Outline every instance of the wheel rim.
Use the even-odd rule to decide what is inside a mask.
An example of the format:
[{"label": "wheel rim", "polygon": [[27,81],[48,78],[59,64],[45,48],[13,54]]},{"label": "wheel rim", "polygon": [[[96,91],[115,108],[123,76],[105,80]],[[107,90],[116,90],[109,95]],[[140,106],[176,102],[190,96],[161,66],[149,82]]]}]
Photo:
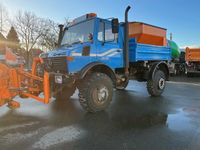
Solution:
[{"label": "wheel rim", "polygon": [[174,72],[175,76],[177,74],[177,70],[175,68]]},{"label": "wheel rim", "polygon": [[99,104],[103,104],[108,98],[109,94],[107,93],[109,93],[107,88],[104,86],[100,86],[102,87],[97,87],[94,91],[94,96],[96,100],[96,103]]},{"label": "wheel rim", "polygon": [[161,88],[161,90],[164,89],[165,85],[165,79],[164,78],[160,78],[158,86],[160,90]]}]

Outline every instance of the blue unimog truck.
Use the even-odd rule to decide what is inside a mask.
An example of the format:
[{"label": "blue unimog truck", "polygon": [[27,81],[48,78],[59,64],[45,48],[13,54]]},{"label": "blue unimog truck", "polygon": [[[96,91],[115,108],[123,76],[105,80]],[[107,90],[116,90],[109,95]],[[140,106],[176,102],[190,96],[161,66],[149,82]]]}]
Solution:
[{"label": "blue unimog truck", "polygon": [[[138,32],[137,26],[146,26],[150,34],[156,34],[157,38],[154,39],[155,44],[147,44],[152,41],[153,36],[143,36],[141,40],[138,34],[134,33],[135,36],[130,36],[130,32],[134,32],[134,25],[132,29],[128,20],[128,13],[130,9],[129,5],[125,12],[125,22],[118,23],[120,22],[116,18],[110,19],[105,19],[99,18],[93,13],[85,15],[76,19],[69,25],[65,27],[61,24],[58,43],[58,48],[53,51],[50,51],[41,55],[40,57],[43,61],[43,68],[51,74],[51,84],[53,95],[59,99],[62,97],[66,99],[73,95],[73,94],[78,87],[79,93],[79,98],[81,106],[88,112],[95,112],[105,110],[109,105],[112,99],[113,93],[113,89],[124,90],[128,84],[129,80],[136,79],[134,80],[147,82],[147,90],[151,96],[160,96],[165,89],[166,81],[169,77],[168,63],[171,58],[171,50],[167,43],[165,43],[166,39],[166,34],[162,41],[165,44],[161,45],[155,42],[162,40],[161,39],[158,34],[151,29],[152,28],[157,29],[157,31],[166,31],[165,29],[158,27],[142,23],[136,23],[136,29]],[[140,40],[144,41],[139,43]]]}]

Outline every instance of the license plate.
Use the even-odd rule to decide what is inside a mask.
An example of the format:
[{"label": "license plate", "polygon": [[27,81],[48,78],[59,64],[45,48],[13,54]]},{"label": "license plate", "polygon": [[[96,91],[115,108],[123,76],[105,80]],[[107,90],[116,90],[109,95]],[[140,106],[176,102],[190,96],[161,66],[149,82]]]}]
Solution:
[{"label": "license plate", "polygon": [[61,75],[56,75],[55,78],[55,83],[62,84],[63,80]]}]

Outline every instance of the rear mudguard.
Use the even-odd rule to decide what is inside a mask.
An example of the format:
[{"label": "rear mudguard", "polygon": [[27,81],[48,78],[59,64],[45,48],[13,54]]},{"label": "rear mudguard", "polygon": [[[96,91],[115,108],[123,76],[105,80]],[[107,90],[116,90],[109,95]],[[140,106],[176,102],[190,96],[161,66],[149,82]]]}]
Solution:
[{"label": "rear mudguard", "polygon": [[161,70],[165,73],[166,77],[166,80],[169,80],[169,70],[168,66],[166,62],[160,61],[162,62],[156,62],[152,63],[148,74],[148,78],[151,79],[154,77],[156,70]]}]

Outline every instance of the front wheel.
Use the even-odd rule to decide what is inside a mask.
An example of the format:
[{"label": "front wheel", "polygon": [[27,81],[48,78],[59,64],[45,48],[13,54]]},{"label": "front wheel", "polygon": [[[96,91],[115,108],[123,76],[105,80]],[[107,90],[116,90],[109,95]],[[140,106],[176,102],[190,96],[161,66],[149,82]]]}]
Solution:
[{"label": "front wheel", "polygon": [[86,111],[91,112],[96,112],[105,110],[109,105],[112,99],[113,91],[113,84],[110,78],[106,74],[100,73],[93,73],[87,77],[80,83],[79,90],[79,100],[81,105]]},{"label": "front wheel", "polygon": [[156,96],[154,97],[160,96],[163,92],[165,88],[166,82],[166,77],[163,71],[159,70],[157,70],[152,78],[153,79],[148,80],[147,83],[147,87],[148,93],[152,96]]}]

